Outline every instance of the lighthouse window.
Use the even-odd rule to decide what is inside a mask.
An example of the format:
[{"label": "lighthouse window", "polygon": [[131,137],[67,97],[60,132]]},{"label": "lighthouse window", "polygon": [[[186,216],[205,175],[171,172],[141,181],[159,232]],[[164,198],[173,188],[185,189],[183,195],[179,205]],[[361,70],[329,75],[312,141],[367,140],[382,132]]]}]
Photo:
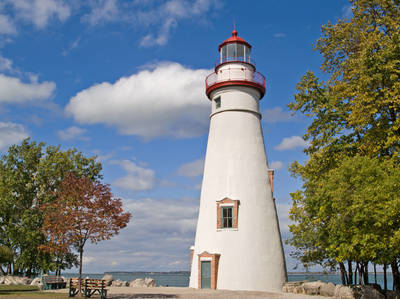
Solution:
[{"label": "lighthouse window", "polygon": [[232,206],[230,207],[222,207],[222,222],[223,228],[232,228],[233,226],[233,216],[232,218],[233,212],[233,208]]},{"label": "lighthouse window", "polygon": [[222,98],[218,97],[216,98],[215,99],[215,108],[217,109],[221,107],[221,99]]},{"label": "lighthouse window", "polygon": [[245,55],[244,50],[245,46],[241,44],[238,44],[237,47],[237,54],[238,60],[243,61],[245,61]]}]

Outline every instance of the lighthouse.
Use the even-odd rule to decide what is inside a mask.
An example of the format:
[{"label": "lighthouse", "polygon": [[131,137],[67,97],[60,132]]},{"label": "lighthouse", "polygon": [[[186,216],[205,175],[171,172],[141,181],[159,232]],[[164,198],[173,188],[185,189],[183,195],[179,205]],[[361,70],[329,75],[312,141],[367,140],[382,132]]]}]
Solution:
[{"label": "lighthouse", "polygon": [[260,120],[259,102],[265,94],[265,77],[257,71],[254,61],[250,54],[252,47],[234,31],[231,36],[218,46],[219,58],[214,71],[206,79],[206,94],[211,104],[210,125],[200,200],[200,205],[194,246],[190,248],[191,265],[190,288],[200,288],[239,290],[280,291],[287,277],[284,255],[273,191],[273,169],[269,170]]}]

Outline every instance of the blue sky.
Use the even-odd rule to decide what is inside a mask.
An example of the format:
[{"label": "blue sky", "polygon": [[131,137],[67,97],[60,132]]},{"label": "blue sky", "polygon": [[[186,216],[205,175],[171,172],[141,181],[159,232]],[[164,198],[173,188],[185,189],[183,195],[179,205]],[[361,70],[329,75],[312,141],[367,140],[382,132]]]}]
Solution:
[{"label": "blue sky", "polygon": [[[300,137],[304,134],[309,121],[300,115],[292,116],[285,105],[293,100],[296,84],[307,70],[313,70],[319,75],[320,55],[312,50],[313,43],[320,37],[320,26],[349,14],[350,3],[344,0],[275,1],[159,0],[88,0],[0,0],[0,151],[4,153],[10,144],[18,143],[25,137],[55,145],[60,144],[63,149],[75,147],[89,156],[97,155],[103,166],[104,182],[109,183],[115,195],[123,199],[125,207],[133,213],[132,221],[117,237],[94,246],[88,245],[85,252],[84,271],[93,273],[113,270],[136,271],[189,270],[189,247],[193,244],[197,218],[203,162],[206,149],[210,104],[204,93],[204,78],[211,72],[218,55],[217,46],[230,36],[235,19],[239,35],[253,45],[252,55],[257,63],[257,70],[266,76],[267,92],[260,104],[267,155],[271,167],[276,169],[274,188],[283,238],[288,238],[288,211],[290,203],[289,193],[298,189],[301,183],[290,177],[287,168],[293,160],[304,161],[302,150],[305,144]],[[289,257],[290,248],[285,246],[289,272],[297,262]]]}]

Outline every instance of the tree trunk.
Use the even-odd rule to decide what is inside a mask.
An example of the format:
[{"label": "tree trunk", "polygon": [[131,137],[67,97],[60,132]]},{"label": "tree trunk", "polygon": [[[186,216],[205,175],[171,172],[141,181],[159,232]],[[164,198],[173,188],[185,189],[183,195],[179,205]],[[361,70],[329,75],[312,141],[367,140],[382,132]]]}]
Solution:
[{"label": "tree trunk", "polygon": [[364,262],[366,263],[363,263],[363,272],[364,284],[367,285],[369,284],[369,279],[368,266],[368,262]]},{"label": "tree trunk", "polygon": [[391,264],[393,280],[393,290],[398,291],[396,290],[400,290],[400,276],[399,269],[397,263],[397,259],[395,259]]},{"label": "tree trunk", "polygon": [[377,276],[376,267],[376,263],[373,264],[374,268],[374,283],[377,284]]},{"label": "tree trunk", "polygon": [[383,266],[384,276],[384,290],[386,294],[387,288],[387,266],[386,262]]},{"label": "tree trunk", "polygon": [[352,285],[353,283],[353,278],[352,265],[352,261],[350,260],[348,260],[348,284]]},{"label": "tree trunk", "polygon": [[346,270],[344,264],[341,262],[339,262],[340,271],[341,281],[343,285],[347,285],[346,272]]},{"label": "tree trunk", "polygon": [[79,283],[79,296],[82,297],[82,270],[83,254],[83,246],[80,246],[79,249],[79,253],[80,257],[79,262],[79,277],[78,275]]},{"label": "tree trunk", "polygon": [[0,270],[3,276],[7,275],[6,274],[6,273],[0,265]]}]

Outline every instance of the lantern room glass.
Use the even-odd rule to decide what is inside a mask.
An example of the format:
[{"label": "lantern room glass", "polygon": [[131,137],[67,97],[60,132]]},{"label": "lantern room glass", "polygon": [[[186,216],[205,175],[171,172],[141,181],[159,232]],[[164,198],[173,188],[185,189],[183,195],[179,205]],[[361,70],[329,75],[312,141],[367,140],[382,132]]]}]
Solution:
[{"label": "lantern room glass", "polygon": [[232,61],[241,61],[251,63],[250,60],[250,48],[243,44],[239,43],[230,43],[221,47],[220,54],[220,63],[222,63]]}]

